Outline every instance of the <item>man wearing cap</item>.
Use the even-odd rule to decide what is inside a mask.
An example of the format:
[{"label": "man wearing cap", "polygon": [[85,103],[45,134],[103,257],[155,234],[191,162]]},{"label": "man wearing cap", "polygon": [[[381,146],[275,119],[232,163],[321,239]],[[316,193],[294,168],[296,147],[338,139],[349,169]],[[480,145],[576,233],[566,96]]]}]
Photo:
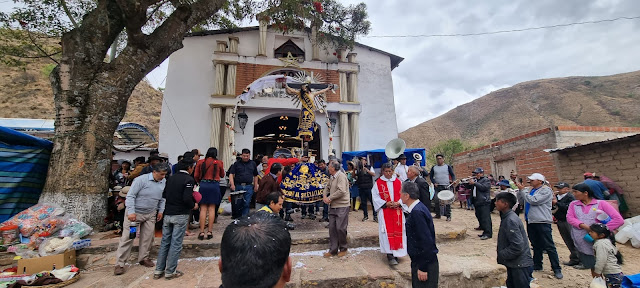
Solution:
[{"label": "man wearing cap", "polygon": [[567,221],[566,215],[570,203],[576,199],[572,194],[570,185],[565,182],[560,182],[553,186],[558,189],[555,193],[555,196],[552,201],[552,208],[555,212],[553,214],[557,221],[557,226],[561,236],[568,249],[570,250],[570,261],[562,263],[565,265],[572,266],[580,265],[577,248],[576,250],[571,234],[571,226]]},{"label": "man wearing cap", "polygon": [[473,177],[469,179],[468,184],[472,186],[474,200],[475,214],[479,224],[477,230],[481,230],[484,232],[478,236],[482,240],[486,240],[492,238],[492,227],[490,206],[491,200],[490,194],[491,190],[491,183],[489,179],[485,177],[483,168],[477,167],[472,173]]},{"label": "man wearing cap", "polygon": [[605,200],[605,196],[609,195],[609,192],[607,188],[599,181],[593,179],[595,174],[595,173],[588,172],[583,174],[585,181],[584,179],[584,184],[588,185],[593,191],[594,193],[594,198],[598,199],[599,200]]},{"label": "man wearing cap", "polygon": [[[441,206],[440,201],[437,194],[441,191],[446,190],[451,186],[450,183],[456,180],[452,167],[444,163],[444,155],[440,154],[436,154],[436,159],[437,163],[431,169],[429,175],[431,181],[434,186],[435,194],[433,198],[435,205],[435,218],[437,219],[441,218],[442,213],[447,217],[447,221],[451,221],[451,205],[449,204]],[[426,201],[424,204],[427,205]]]},{"label": "man wearing cap", "polygon": [[406,155],[402,154],[397,158],[398,162],[394,172],[397,178],[402,182],[406,181],[408,179],[407,174],[408,170],[408,166],[406,164],[407,160]]},{"label": "man wearing cap", "polygon": [[549,257],[554,274],[557,279],[562,279],[563,277],[556,248],[552,236],[552,229],[551,225],[553,221],[551,212],[552,208],[553,192],[550,187],[544,185],[545,177],[539,173],[534,173],[528,177],[531,185],[531,190],[525,189],[523,184],[517,183],[520,190],[518,196],[520,202],[525,204],[525,220],[527,223],[527,232],[533,251],[534,271],[542,271],[543,252],[546,251]]}]

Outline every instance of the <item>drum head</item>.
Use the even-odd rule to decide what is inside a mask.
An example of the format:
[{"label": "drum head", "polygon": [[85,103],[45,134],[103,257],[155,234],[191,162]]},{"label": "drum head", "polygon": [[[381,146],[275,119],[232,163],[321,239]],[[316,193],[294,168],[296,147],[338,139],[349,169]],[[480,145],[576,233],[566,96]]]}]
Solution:
[{"label": "drum head", "polygon": [[444,190],[439,192],[438,191],[437,197],[442,201],[452,201],[454,198],[454,194],[452,191],[448,190]]}]

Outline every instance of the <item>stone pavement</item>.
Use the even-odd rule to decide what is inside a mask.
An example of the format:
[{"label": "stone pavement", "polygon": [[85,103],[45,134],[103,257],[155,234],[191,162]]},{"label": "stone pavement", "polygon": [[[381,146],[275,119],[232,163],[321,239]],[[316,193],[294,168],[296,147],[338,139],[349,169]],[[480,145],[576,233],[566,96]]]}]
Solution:
[{"label": "stone pavement", "polygon": [[[293,261],[294,273],[288,287],[410,287],[410,262],[408,257],[400,260],[400,264],[392,270],[386,263],[386,257],[378,252],[377,224],[372,221],[361,222],[362,212],[350,212],[349,232],[350,250],[348,257],[326,259],[321,256],[328,246],[328,231],[320,222],[299,219],[299,214],[293,217],[298,228],[291,232],[293,240],[291,257]],[[224,228],[231,221],[228,216],[223,216],[214,228],[214,239],[199,241],[195,236],[187,237],[178,269],[186,273],[182,278],[173,280],[152,280],[153,268],[146,268],[136,264],[127,267],[128,272],[121,276],[114,276],[115,249],[108,248],[117,245],[117,239],[96,240],[100,245],[79,251],[78,262],[85,265],[80,281],[67,287],[155,287],[220,287],[220,274],[218,270],[219,241]],[[435,220],[435,227],[438,239],[440,270],[440,287],[497,287],[503,285],[506,278],[505,267],[496,264],[496,238],[485,241],[479,240],[477,231],[472,230],[477,226],[473,210],[453,209],[453,221]],[[564,279],[560,280],[554,279],[546,255],[543,263],[545,270],[533,273],[539,287],[588,287],[591,280],[589,271],[563,267]],[[640,249],[635,249],[627,245],[618,245],[625,258],[623,273],[631,274],[640,273]],[[555,227],[553,236],[561,261],[567,261],[569,253]],[[493,212],[492,217],[494,233],[496,237],[500,222],[498,214]],[[93,239],[104,238],[106,234],[98,233]]]}]

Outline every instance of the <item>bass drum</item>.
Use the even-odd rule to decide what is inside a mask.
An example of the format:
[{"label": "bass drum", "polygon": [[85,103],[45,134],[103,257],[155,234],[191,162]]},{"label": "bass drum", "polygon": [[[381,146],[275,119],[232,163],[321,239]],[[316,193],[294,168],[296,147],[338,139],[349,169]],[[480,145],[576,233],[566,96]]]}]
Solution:
[{"label": "bass drum", "polygon": [[441,205],[448,205],[453,203],[455,196],[453,192],[449,190],[443,190],[439,192],[438,192],[437,196],[440,201]]}]

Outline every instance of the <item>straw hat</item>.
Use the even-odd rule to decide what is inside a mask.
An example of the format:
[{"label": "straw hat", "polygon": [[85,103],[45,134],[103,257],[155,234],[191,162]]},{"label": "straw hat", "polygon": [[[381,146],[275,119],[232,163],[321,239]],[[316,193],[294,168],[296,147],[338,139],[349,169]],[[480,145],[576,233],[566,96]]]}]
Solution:
[{"label": "straw hat", "polygon": [[128,191],[130,190],[130,186],[126,186],[124,187],[123,187],[119,193],[120,198],[121,197],[125,197],[126,199]]}]

